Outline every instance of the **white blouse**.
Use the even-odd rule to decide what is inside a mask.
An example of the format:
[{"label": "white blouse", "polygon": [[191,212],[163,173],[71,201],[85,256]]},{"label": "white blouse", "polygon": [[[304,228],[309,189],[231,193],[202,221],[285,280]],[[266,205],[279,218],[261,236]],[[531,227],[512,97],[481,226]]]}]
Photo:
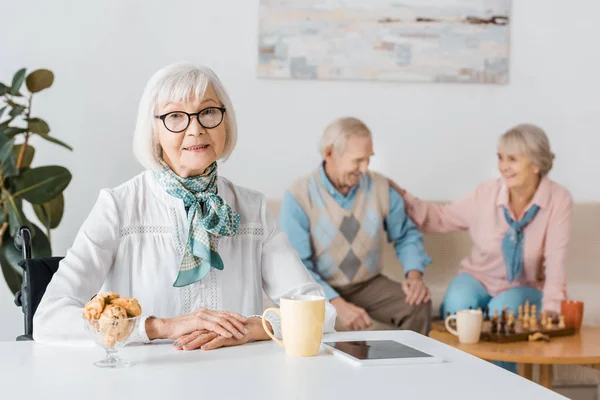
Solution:
[{"label": "white blouse", "polygon": [[[146,342],[145,319],[151,315],[161,318],[180,316],[202,308],[235,312],[245,316],[263,314],[263,290],[277,305],[282,296],[303,294],[324,295],[322,287],[316,283],[281,230],[277,227],[276,218],[267,210],[265,197],[260,193],[240,187],[221,177],[217,181],[218,195],[242,216],[238,233],[233,237],[219,237],[218,251],[224,263],[224,271],[211,269],[209,274],[199,282],[181,288],[173,287],[188,237],[188,223],[183,201],[168,194],[157,184],[152,172],[147,171],[111,190],[103,189],[94,207],[78,233],[72,247],[61,262],[40,303],[33,320],[34,340],[41,343],[92,343],[89,334],[84,330],[83,307],[99,291],[110,291],[138,299],[143,311],[139,327],[129,341]],[[324,332],[334,332],[336,311],[327,301]]]}]

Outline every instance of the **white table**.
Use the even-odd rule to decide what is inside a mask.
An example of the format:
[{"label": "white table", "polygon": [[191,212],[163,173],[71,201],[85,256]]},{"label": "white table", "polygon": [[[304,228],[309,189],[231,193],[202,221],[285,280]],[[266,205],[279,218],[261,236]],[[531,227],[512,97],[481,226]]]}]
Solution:
[{"label": "white table", "polygon": [[408,331],[382,331],[378,332],[343,332],[326,335],[325,340],[344,340],[393,339],[446,360],[444,364],[435,364],[358,367],[349,362],[324,351],[312,358],[295,358],[286,356],[283,349],[273,342],[260,342],[212,351],[176,351],[167,343],[125,347],[120,355],[138,364],[128,369],[108,370],[95,367],[92,363],[105,355],[99,347],[44,346],[30,342],[0,342],[0,398],[8,400],[34,399],[39,400],[135,399],[148,400],[188,399],[192,400],[227,399],[245,400],[252,399],[368,400],[405,399],[451,399],[506,400],[511,398],[558,399],[563,397],[530,381],[427,337]]}]

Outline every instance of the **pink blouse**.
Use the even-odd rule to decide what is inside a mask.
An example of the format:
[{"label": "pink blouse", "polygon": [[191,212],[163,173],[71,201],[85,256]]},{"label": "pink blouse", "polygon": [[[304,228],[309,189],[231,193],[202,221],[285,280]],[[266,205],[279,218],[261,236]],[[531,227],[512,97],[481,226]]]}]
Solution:
[{"label": "pink blouse", "polygon": [[[520,279],[510,283],[507,279],[506,269],[501,247],[502,240],[509,227],[503,213],[503,206],[508,207],[508,191],[502,179],[491,180],[481,184],[465,198],[443,206],[431,204],[406,193],[404,197],[408,214],[423,232],[435,232],[440,233],[461,230],[468,230],[473,243],[472,253],[461,261],[460,272],[468,273],[481,282],[491,296],[495,296],[504,291],[513,287],[526,285],[536,288],[543,292],[542,309],[559,312],[561,302],[566,296],[566,277],[565,268],[566,254],[571,234],[572,216],[572,199],[570,193],[560,185],[545,177],[541,181],[531,203],[526,206],[525,211],[535,203],[541,208],[536,216],[524,229],[524,262],[523,273]],[[516,220],[511,210],[511,217]]]}]

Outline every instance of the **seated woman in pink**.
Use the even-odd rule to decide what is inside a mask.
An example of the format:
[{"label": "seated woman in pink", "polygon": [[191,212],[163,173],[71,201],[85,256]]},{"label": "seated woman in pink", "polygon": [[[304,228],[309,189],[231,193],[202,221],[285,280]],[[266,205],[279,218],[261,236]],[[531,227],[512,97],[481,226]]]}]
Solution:
[{"label": "seated woman in pink", "polygon": [[538,314],[544,309],[550,317],[556,318],[566,291],[565,263],[571,228],[572,198],[566,189],[548,178],[547,174],[551,170],[554,157],[548,139],[542,130],[534,125],[524,124],[511,129],[500,137],[498,148],[498,167],[502,177],[485,182],[464,198],[444,206],[431,204],[417,198],[392,184],[405,200],[407,212],[423,232],[448,232],[460,230],[468,230],[473,243],[472,253],[461,262],[459,274],[450,283],[441,307],[441,316],[471,307],[501,311],[505,307],[516,312],[518,306],[527,302],[537,305]]}]

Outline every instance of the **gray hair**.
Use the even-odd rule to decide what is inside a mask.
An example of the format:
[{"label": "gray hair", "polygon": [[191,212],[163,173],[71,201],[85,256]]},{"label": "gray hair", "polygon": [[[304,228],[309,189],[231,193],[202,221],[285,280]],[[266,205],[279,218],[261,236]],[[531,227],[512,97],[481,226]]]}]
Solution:
[{"label": "gray hair", "polygon": [[356,118],[352,117],[344,117],[335,120],[326,127],[320,140],[318,145],[321,156],[325,157],[326,149],[331,146],[336,154],[340,154],[345,150],[346,144],[349,138],[354,136],[367,137],[371,137],[371,133],[367,126],[363,122]]},{"label": "gray hair", "polygon": [[161,69],[154,74],[147,83],[139,104],[137,120],[133,141],[133,149],[135,157],[144,167],[150,170],[157,170],[161,168],[159,161],[162,151],[155,129],[155,115],[157,108],[161,107],[170,102],[187,101],[193,97],[202,99],[209,84],[213,87],[220,101],[226,109],[225,117],[226,139],[225,146],[220,160],[224,161],[230,156],[236,145],[237,139],[237,127],[233,105],[222,83],[213,71],[206,67],[185,63],[175,63]]},{"label": "gray hair", "polygon": [[550,147],[550,143],[544,131],[540,128],[532,124],[520,124],[510,129],[499,138],[499,147],[508,152],[513,153],[520,153],[530,158],[532,162],[540,168],[540,175],[544,176],[548,174],[552,168],[555,156]]}]

